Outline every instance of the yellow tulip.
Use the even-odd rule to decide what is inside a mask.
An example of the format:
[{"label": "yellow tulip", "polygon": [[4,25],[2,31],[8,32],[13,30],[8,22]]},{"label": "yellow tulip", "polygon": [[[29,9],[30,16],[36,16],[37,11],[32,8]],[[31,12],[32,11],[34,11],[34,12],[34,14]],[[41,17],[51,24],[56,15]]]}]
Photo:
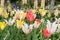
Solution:
[{"label": "yellow tulip", "polygon": [[26,13],[19,13],[19,15],[20,19],[24,19],[26,17]]},{"label": "yellow tulip", "polygon": [[46,14],[46,10],[44,9],[39,9],[40,15],[43,16]]},{"label": "yellow tulip", "polygon": [[17,28],[20,29],[21,29],[23,24],[24,24],[24,21],[18,20],[16,20],[17,24]]},{"label": "yellow tulip", "polygon": [[8,15],[10,14],[7,13],[3,14],[4,19],[5,18],[8,18]]},{"label": "yellow tulip", "polygon": [[0,29],[3,30],[4,30],[5,26],[6,28],[6,23],[4,22],[0,22]]}]

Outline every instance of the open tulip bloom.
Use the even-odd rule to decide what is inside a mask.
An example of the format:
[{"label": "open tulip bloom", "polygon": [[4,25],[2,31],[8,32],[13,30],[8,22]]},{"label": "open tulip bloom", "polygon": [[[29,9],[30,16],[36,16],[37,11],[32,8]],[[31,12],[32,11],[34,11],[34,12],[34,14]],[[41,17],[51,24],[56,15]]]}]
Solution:
[{"label": "open tulip bloom", "polygon": [[27,25],[29,24],[24,23],[23,27],[22,25],[22,30],[25,34],[29,34],[32,30],[33,28],[33,24]]},{"label": "open tulip bloom", "polygon": [[26,11],[26,18],[28,22],[33,22],[36,16],[37,15],[34,15],[32,11]]},{"label": "open tulip bloom", "polygon": [[11,19],[11,17],[8,21],[4,19],[4,20],[9,26],[13,25],[13,24],[15,21],[15,19]]},{"label": "open tulip bloom", "polygon": [[49,38],[48,37],[56,32],[58,25],[57,23],[56,25],[56,21],[52,23],[48,20],[47,21],[47,25],[46,26],[48,27],[44,28],[43,29],[43,34],[45,38]]},{"label": "open tulip bloom", "polygon": [[50,34],[54,34],[56,32],[58,25],[57,23],[56,25],[56,21],[52,23],[48,20],[47,21],[47,29]]}]

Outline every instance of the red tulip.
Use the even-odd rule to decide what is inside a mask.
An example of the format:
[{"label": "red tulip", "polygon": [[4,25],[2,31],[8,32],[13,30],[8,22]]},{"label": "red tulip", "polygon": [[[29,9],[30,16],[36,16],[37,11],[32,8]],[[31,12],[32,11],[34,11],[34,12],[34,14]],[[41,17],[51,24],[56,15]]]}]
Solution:
[{"label": "red tulip", "polygon": [[32,11],[27,11],[26,13],[26,17],[27,21],[31,22],[34,21],[34,16]]},{"label": "red tulip", "polygon": [[47,38],[49,37],[49,33],[47,29],[44,28],[42,29],[44,37]]}]

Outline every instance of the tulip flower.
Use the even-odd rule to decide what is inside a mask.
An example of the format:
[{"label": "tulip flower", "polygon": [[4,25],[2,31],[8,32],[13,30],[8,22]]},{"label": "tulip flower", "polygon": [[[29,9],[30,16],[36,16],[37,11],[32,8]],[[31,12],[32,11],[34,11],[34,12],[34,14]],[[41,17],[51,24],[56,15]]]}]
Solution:
[{"label": "tulip flower", "polygon": [[15,20],[16,19],[11,19],[10,17],[9,21],[8,21],[4,19],[5,22],[10,26],[14,24]]},{"label": "tulip flower", "polygon": [[24,21],[18,20],[16,20],[17,28],[20,29],[21,29],[24,23]]},{"label": "tulip flower", "polygon": [[50,34],[54,34],[56,32],[58,25],[57,23],[56,25],[56,21],[52,23],[48,20],[47,21],[47,29]]},{"label": "tulip flower", "polygon": [[32,31],[33,27],[33,24],[28,25],[28,24],[25,23],[22,27],[22,31],[27,35],[28,34]]},{"label": "tulip flower", "polygon": [[42,29],[44,37],[47,38],[48,38],[50,34],[49,33],[47,29],[45,28]]},{"label": "tulip flower", "polygon": [[3,15],[4,18],[8,18],[9,13],[6,13],[4,14]]},{"label": "tulip flower", "polygon": [[14,17],[16,19],[24,20],[25,16],[26,18],[26,12],[25,14],[23,10],[19,10],[17,11],[16,12],[16,13]]},{"label": "tulip flower", "polygon": [[33,11],[26,11],[26,18],[28,22],[33,22],[35,17],[34,16],[32,12]]},{"label": "tulip flower", "polygon": [[44,9],[39,9],[40,15],[43,16],[45,15],[47,11]]},{"label": "tulip flower", "polygon": [[38,28],[40,24],[40,19],[36,19],[34,23],[34,28]]},{"label": "tulip flower", "polygon": [[6,23],[4,22],[0,22],[0,29],[3,30],[5,29],[6,25]]},{"label": "tulip flower", "polygon": [[20,13],[19,16],[20,20],[24,20],[25,16],[26,17],[25,13]]}]

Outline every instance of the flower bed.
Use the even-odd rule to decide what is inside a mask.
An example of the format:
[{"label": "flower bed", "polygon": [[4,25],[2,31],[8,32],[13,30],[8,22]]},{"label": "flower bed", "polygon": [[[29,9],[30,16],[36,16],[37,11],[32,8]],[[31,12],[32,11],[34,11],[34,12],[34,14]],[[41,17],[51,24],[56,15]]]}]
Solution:
[{"label": "flower bed", "polygon": [[60,13],[59,15],[58,10],[57,8],[53,14],[49,12],[47,13],[48,12],[44,9],[37,9],[23,10],[18,10],[20,9],[16,10],[11,10],[13,11],[9,10],[8,9],[8,13],[5,9],[1,8],[0,9],[0,40],[60,40],[60,33],[59,35],[60,31],[60,17],[59,19],[60,15],[59,17]]}]

